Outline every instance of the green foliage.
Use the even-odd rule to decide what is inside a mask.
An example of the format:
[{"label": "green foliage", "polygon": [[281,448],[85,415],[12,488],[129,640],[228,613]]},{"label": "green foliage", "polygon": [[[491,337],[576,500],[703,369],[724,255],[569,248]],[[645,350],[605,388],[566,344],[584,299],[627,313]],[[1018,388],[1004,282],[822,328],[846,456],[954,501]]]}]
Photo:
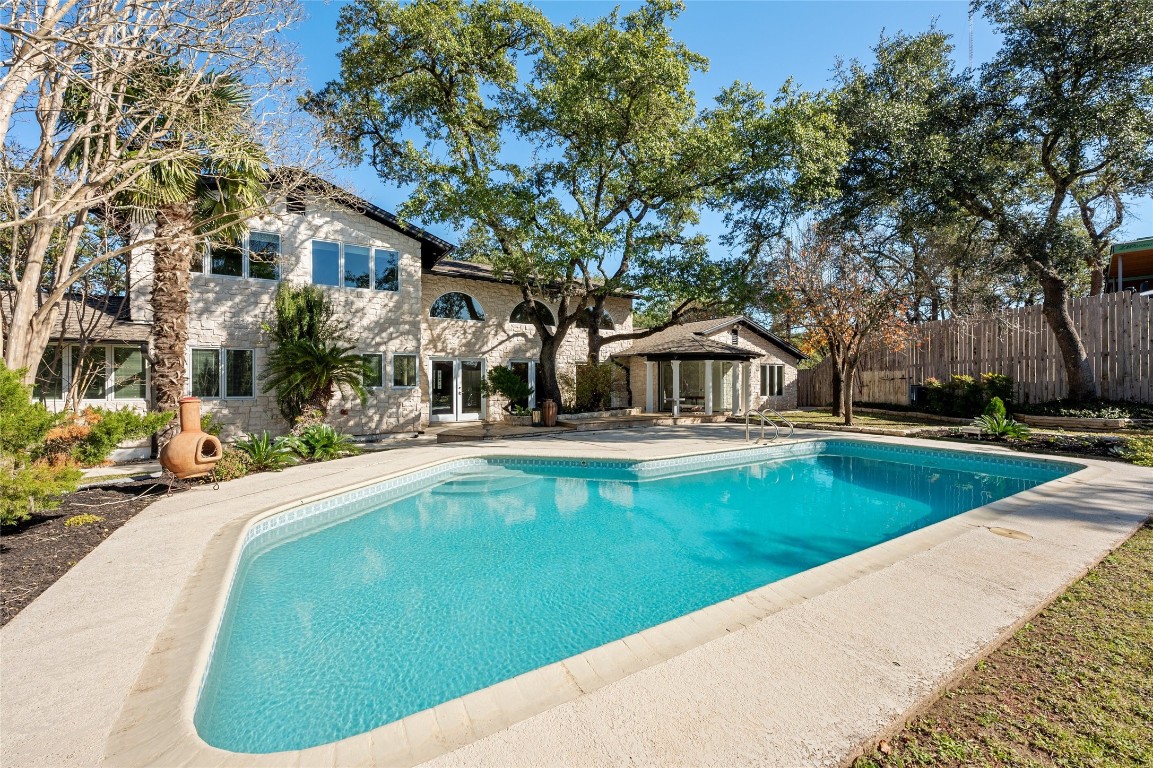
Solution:
[{"label": "green foliage", "polygon": [[235,443],[234,448],[246,455],[248,470],[252,472],[273,471],[279,471],[295,463],[296,456],[291,439],[280,437],[272,438],[266,430],[260,435],[250,434],[244,439]]},{"label": "green foliage", "polygon": [[66,527],[79,527],[102,522],[105,518],[93,514],[83,513],[67,518],[63,524]]},{"label": "green foliage", "polygon": [[165,427],[175,414],[158,412],[141,413],[128,407],[117,409],[91,408],[84,411],[84,418],[89,428],[88,433],[72,448],[71,456],[83,466],[95,466],[103,463],[117,446],[126,440],[133,440],[150,436]]},{"label": "green foliage", "polygon": [[1025,425],[1016,421],[1002,413],[986,413],[975,418],[971,424],[982,429],[983,433],[998,438],[1021,439],[1027,437],[1030,433],[1030,429]]},{"label": "green foliage", "polygon": [[990,399],[983,412],[987,416],[995,416],[1003,419],[1007,416],[1007,412],[1004,403],[1000,397],[995,396]]},{"label": "green foliage", "polygon": [[14,525],[28,519],[34,512],[52,509],[60,505],[60,496],[76,490],[81,474],[79,469],[66,465],[52,465],[45,461],[19,463],[7,455],[0,455],[0,526]]},{"label": "green foliage", "polygon": [[574,394],[574,401],[573,406],[574,412],[591,412],[605,410],[610,406],[612,389],[614,367],[613,363],[602,363],[597,365],[585,364],[577,366],[573,390]]},{"label": "green foliage", "polygon": [[15,456],[18,464],[26,463],[42,443],[48,431],[63,420],[63,416],[49,412],[43,405],[32,401],[31,389],[22,383],[23,370],[10,370],[0,359],[0,455]]},{"label": "green foliage", "polygon": [[1125,460],[1138,466],[1153,467],[1153,437],[1140,437],[1136,438],[1129,438],[1123,452],[1122,456]]},{"label": "green foliage", "polygon": [[1153,419],[1153,405],[1124,401],[1093,400],[1087,401],[1056,400],[1051,402],[1020,405],[1015,410],[1020,413],[1032,415],[1081,418],[1128,419]]},{"label": "green foliage", "polygon": [[363,359],[352,352],[354,347],[349,344],[349,321],[340,318],[328,292],[317,286],[281,283],[275,296],[273,325],[266,327],[276,345],[270,353],[268,364],[262,377],[264,392],[275,391],[279,411],[290,424],[294,425],[309,411],[318,411],[323,417],[337,389],[355,394],[363,403],[367,395],[362,383],[364,371]]},{"label": "green foliage", "polygon": [[201,414],[200,425],[201,430],[208,434],[218,437],[223,430],[224,424],[216,418],[214,413],[206,411]]},{"label": "green foliage", "polygon": [[248,454],[243,451],[227,446],[214,468],[214,478],[219,481],[227,481],[246,476],[251,471],[251,464]]},{"label": "green foliage", "polygon": [[326,424],[314,424],[305,429],[297,436],[291,439],[292,449],[305,460],[316,462],[330,460],[360,453],[360,448],[353,441],[350,435],[340,433],[331,426]]},{"label": "green foliage", "polygon": [[[542,337],[561,341],[580,311],[619,290],[642,291],[648,316],[664,322],[689,305],[731,310],[748,300],[749,259],[710,257],[705,239],[691,231],[707,205],[720,206],[736,180],[756,175],[759,210],[765,220],[789,209],[789,188],[800,175],[812,189],[830,189],[837,162],[821,163],[828,153],[816,151],[837,128],[821,100],[782,93],[780,109],[770,115],[763,95],[738,82],[724,89],[706,109],[699,106],[690,81],[708,62],[673,37],[672,24],[683,8],[680,2],[654,0],[627,12],[616,8],[601,18],[554,25],[537,7],[514,0],[413,0],[358,0],[342,8],[338,29],[342,45],[340,77],[306,99],[306,108],[325,119],[333,141],[351,161],[368,157],[382,179],[416,187],[400,212],[408,218],[443,222],[464,233],[459,254],[487,262],[521,286],[531,299],[559,299],[556,329],[540,329]],[[552,381],[554,357],[543,353],[544,380]]]},{"label": "green foliage", "polygon": [[482,385],[482,390],[487,397],[498,395],[504,398],[506,402],[504,408],[511,413],[516,412],[519,403],[526,402],[534,390],[530,385],[508,367],[504,366],[495,366],[489,370]]},{"label": "green foliage", "polygon": [[922,393],[923,403],[919,401],[917,405],[919,410],[942,415],[967,417],[984,412],[990,402],[996,397],[1004,407],[1005,402],[1010,401],[1013,389],[1013,380],[1001,374],[985,373],[978,379],[965,375],[953,375],[945,384],[934,378],[924,380]]}]

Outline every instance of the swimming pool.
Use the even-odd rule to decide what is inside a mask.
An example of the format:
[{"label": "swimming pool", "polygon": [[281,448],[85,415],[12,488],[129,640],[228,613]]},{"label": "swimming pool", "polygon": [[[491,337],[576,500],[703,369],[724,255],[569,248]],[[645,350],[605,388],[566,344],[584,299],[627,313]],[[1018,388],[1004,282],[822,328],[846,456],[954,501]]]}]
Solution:
[{"label": "swimming pool", "polygon": [[198,702],[194,723],[203,739],[214,746],[240,752],[274,752],[331,742],[372,728],[1043,483],[1080,468],[1076,464],[832,440],[647,462],[493,458],[449,462],[265,519],[248,531]]}]

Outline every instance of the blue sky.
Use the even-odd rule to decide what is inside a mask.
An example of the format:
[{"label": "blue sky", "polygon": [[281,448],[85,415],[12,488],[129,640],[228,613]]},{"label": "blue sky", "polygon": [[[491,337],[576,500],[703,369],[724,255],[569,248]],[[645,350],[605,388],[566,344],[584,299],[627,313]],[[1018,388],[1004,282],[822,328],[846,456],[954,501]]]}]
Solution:
[{"label": "blue sky", "polygon": [[[814,90],[829,87],[837,58],[870,60],[870,49],[882,32],[920,32],[933,24],[953,38],[959,63],[967,65],[969,29],[968,0],[803,0],[781,1],[753,0],[688,0],[686,10],[674,23],[675,34],[693,50],[710,58],[710,71],[696,75],[694,83],[699,102],[705,103],[725,85],[739,79],[772,95],[790,77],[803,89]],[[338,74],[336,22],[342,2],[304,2],[309,18],[289,35],[297,43],[311,87],[318,88]],[[336,176],[372,202],[394,211],[404,199],[404,190],[381,182],[371,167],[341,168]],[[605,15],[616,3],[581,0],[551,0],[535,3],[556,22]],[[1136,200],[1120,240],[1153,235],[1153,199]],[[999,44],[992,29],[979,17],[974,20],[973,51],[976,66],[991,57]],[[702,223],[702,229],[715,239],[722,231],[719,216],[708,216]],[[424,222],[433,231],[452,239],[453,233],[436,224]],[[624,8],[636,7],[637,3],[621,3]]]}]

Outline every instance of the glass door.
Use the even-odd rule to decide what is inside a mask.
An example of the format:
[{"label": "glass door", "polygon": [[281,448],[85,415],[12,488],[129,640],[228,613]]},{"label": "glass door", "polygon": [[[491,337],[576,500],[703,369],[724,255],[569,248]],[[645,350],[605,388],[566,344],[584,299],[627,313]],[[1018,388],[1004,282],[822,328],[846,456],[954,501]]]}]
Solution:
[{"label": "glass door", "polygon": [[482,418],[484,401],[482,390],[485,363],[481,360],[442,359],[430,361],[430,422],[477,420]]},{"label": "glass door", "polygon": [[432,360],[430,368],[430,420],[455,420],[455,366],[453,360]]},{"label": "glass door", "polygon": [[481,386],[483,382],[483,361],[479,360],[458,360],[460,375],[460,402],[457,416],[458,420],[473,420],[482,418],[482,409],[483,403]]}]

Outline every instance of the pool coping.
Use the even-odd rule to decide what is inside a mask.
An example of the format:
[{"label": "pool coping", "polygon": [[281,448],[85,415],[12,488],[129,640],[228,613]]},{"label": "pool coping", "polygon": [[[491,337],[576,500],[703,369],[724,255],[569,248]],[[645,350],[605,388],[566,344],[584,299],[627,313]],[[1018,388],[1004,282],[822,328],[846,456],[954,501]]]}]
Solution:
[{"label": "pool coping", "polygon": [[[147,764],[236,766],[331,765],[415,765],[445,754],[739,630],[973,530],[986,527],[1024,508],[1047,501],[1071,485],[1100,479],[1107,470],[1094,461],[1023,454],[992,446],[950,446],[904,439],[827,435],[793,439],[787,443],[852,442],[932,448],[947,453],[982,454],[1082,466],[1065,476],[772,583],[645,630],[438,705],[361,734],[303,750],[259,754],[231,752],[212,747],[200,738],[193,723],[196,703],[233,576],[244,547],[246,533],[261,521],[296,507],[467,458],[495,459],[502,455],[488,451],[447,456],[259,511],[228,523],[214,537],[181,594],[120,713],[106,743],[105,760],[110,766]],[[642,462],[749,451],[748,445],[659,454]],[[589,459],[585,456],[556,453],[549,458]]]}]

